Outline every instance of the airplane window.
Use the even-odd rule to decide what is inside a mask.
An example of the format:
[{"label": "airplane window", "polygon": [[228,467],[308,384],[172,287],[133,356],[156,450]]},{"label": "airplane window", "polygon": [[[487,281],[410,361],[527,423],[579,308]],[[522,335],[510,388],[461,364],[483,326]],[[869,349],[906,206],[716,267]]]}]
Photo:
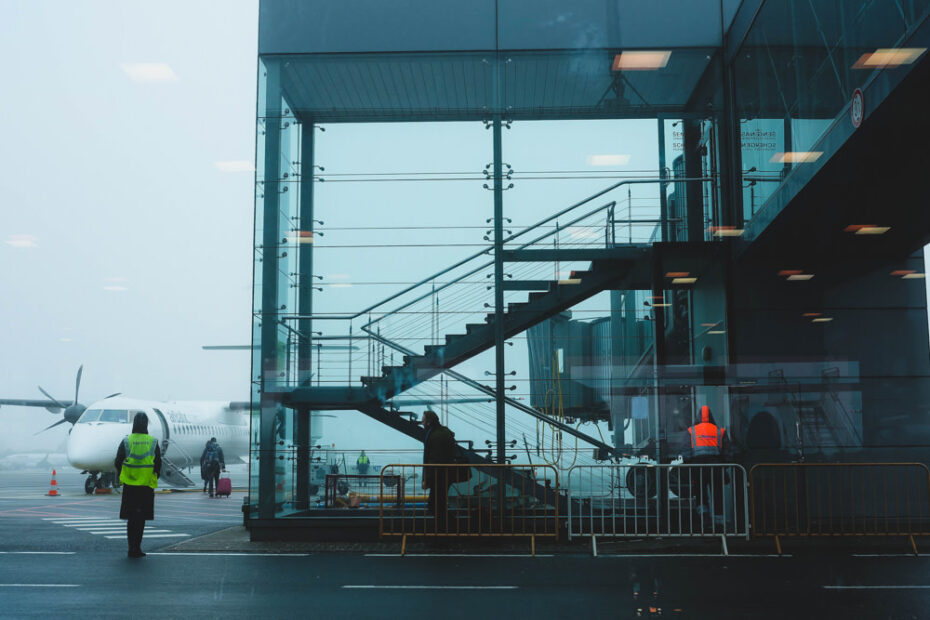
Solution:
[{"label": "airplane window", "polygon": [[84,412],[78,421],[78,423],[86,423],[98,420],[103,410],[88,410]]},{"label": "airplane window", "polygon": [[104,410],[99,417],[99,422],[111,422],[126,423],[129,419],[129,412],[126,410]]}]

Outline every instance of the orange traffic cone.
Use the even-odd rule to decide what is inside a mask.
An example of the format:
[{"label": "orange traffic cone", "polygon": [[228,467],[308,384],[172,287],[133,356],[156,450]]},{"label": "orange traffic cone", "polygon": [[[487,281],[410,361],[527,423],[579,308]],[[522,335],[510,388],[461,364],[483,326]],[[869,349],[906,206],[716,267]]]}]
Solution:
[{"label": "orange traffic cone", "polygon": [[58,496],[59,494],[57,488],[56,474],[56,470],[53,469],[52,478],[50,482],[50,489],[47,495],[50,496]]}]

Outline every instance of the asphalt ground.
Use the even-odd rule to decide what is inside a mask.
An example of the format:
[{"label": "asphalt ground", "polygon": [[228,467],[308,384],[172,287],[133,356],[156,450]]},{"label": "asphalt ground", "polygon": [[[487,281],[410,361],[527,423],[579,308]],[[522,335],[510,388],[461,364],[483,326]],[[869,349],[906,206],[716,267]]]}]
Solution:
[{"label": "asphalt ground", "polygon": [[[0,476],[0,618],[50,617],[229,618],[483,618],[620,618],[653,617],[708,618],[930,618],[930,557],[913,557],[902,540],[877,549],[833,548],[791,542],[780,558],[769,545],[733,546],[729,558],[710,545],[703,551],[683,551],[668,546],[604,543],[596,559],[587,545],[537,545],[537,557],[529,557],[524,544],[501,548],[413,544],[404,558],[396,542],[365,545],[250,544],[241,526],[241,493],[228,500],[212,500],[196,492],[157,495],[155,520],[147,528],[143,546],[149,556],[135,560],[125,557],[125,539],[106,532],[118,512],[119,496],[85,496],[82,489],[83,477],[65,472],[58,478],[63,497],[47,498],[47,479],[3,472]],[[148,532],[158,529],[187,536],[153,538]]]},{"label": "asphalt ground", "polygon": [[[0,551],[122,551],[126,549],[125,522],[118,519],[120,500],[119,494],[88,495],[83,491],[84,476],[75,471],[59,471],[57,477],[59,497],[47,497],[52,472],[18,472],[0,471]],[[144,547],[154,550],[243,522],[241,508],[243,493],[234,491],[230,498],[210,498],[196,490],[191,491],[157,494],[155,500],[155,519],[146,523]]]}]

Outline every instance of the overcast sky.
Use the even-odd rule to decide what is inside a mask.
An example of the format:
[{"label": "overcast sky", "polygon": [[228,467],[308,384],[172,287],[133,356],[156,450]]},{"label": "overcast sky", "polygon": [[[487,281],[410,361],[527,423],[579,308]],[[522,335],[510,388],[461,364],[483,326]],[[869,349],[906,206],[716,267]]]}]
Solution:
[{"label": "overcast sky", "polygon": [[[248,352],[203,352],[200,345],[249,343],[253,176],[251,170],[218,162],[253,162],[254,154],[257,0],[127,2],[99,0],[0,0],[0,52],[5,61],[0,113],[4,128],[0,151],[0,396],[42,399],[37,383],[61,399],[72,399],[77,366],[85,364],[80,401],[86,404],[115,391],[152,399],[248,399]],[[0,453],[10,444],[21,448],[32,433],[57,419],[43,409],[0,408]],[[67,424],[45,435],[51,443],[64,441]]]}]

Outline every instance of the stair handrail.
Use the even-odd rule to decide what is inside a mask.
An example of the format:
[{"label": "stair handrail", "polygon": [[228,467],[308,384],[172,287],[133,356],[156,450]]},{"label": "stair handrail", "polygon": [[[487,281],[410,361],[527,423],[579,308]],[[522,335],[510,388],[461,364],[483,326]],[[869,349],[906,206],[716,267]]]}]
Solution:
[{"label": "stair handrail", "polygon": [[[611,185],[521,230],[504,239],[501,243],[507,243],[553,220],[618,188],[626,185],[664,183],[669,184],[679,182],[699,182],[716,181],[716,176],[703,176],[701,177],[686,177],[676,178],[664,177],[625,179]],[[393,294],[388,297],[353,314],[337,315],[328,314],[322,315],[311,314],[307,315],[297,314],[280,317],[284,320],[291,320],[311,318],[318,320],[353,320],[399,297],[448,272],[488,253],[492,246],[485,248]],[[493,261],[487,265],[483,265],[466,275],[471,275],[493,263]],[[592,214],[608,206],[607,203]]]},{"label": "stair handrail", "polygon": [[[538,419],[557,427],[561,430],[611,454],[621,455],[618,449],[584,433],[569,425],[560,422],[523,403],[510,398],[504,395],[504,403],[513,407]],[[443,371],[452,378],[487,394],[493,398],[496,394],[495,390],[453,370],[447,369]],[[371,337],[407,355],[416,355],[413,351],[378,334],[369,332]]]}]

